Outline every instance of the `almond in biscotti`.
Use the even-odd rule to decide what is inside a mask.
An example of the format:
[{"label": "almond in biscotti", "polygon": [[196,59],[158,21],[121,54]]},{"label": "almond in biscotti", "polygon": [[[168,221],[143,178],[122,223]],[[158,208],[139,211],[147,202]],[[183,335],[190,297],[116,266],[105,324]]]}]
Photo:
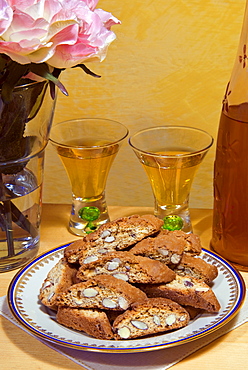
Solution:
[{"label": "almond in biscotti", "polygon": [[176,275],[167,265],[159,261],[156,261],[146,257],[139,256],[127,251],[121,251],[117,252],[108,253],[100,258],[98,260],[88,264],[82,264],[77,273],[77,279],[86,280],[90,278],[104,274],[110,275],[130,283],[149,283],[153,284],[172,281]]},{"label": "almond in biscotti", "polygon": [[160,231],[163,221],[152,215],[145,215],[141,216],[137,215],[131,215],[133,216],[123,217],[109,222],[103,225],[101,225],[99,229],[80,240],[73,243],[65,249],[65,256],[69,262],[76,263],[79,259],[83,259],[85,263],[90,263],[110,251],[121,250],[127,249],[129,247],[148,236],[152,235]]},{"label": "almond in biscotti", "polygon": [[52,309],[57,309],[56,303],[56,299],[58,294],[64,291],[73,284],[76,279],[76,275],[77,269],[68,263],[65,258],[61,258],[56,264],[49,272],[42,285],[40,289],[39,298],[42,303],[46,306]]},{"label": "almond in biscotti", "polygon": [[176,278],[172,281],[168,283],[164,284],[141,284],[137,286],[141,289],[146,293],[148,297],[162,297],[170,299],[178,303],[183,306],[188,305],[197,308],[202,309],[209,312],[218,312],[221,308],[217,298],[214,293],[210,286],[205,283],[201,280],[195,278],[191,276],[184,276],[176,275]]},{"label": "almond in biscotti", "polygon": [[162,298],[150,298],[143,302],[135,304],[129,309],[115,319],[112,326],[115,334],[115,339],[120,340],[137,338],[149,335],[181,328],[187,325],[190,319],[187,311],[178,304],[168,299]]},{"label": "almond in biscotti", "polygon": [[145,293],[139,289],[124,281],[109,275],[99,275],[84,282],[78,283],[67,289],[67,291],[57,296],[56,302],[58,306],[62,306],[84,308],[94,308],[110,310],[125,310],[130,307],[131,304],[135,302],[142,301],[147,298]]}]

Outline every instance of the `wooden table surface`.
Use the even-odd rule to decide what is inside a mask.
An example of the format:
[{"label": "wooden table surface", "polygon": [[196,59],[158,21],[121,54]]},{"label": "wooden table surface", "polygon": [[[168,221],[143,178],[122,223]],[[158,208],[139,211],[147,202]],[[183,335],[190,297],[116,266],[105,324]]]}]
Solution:
[{"label": "wooden table surface", "polygon": [[[83,368],[40,342],[11,323],[0,315],[0,346],[1,350],[0,365],[0,370],[10,370],[14,369],[23,370],[36,370],[40,369],[45,370],[63,369],[78,370]],[[247,323],[225,335],[173,366],[173,369],[178,370],[231,369],[248,369],[248,323]],[[70,205],[63,205],[43,204],[41,232],[41,244],[39,254],[60,245],[77,239],[77,237],[68,232],[67,226],[70,209]],[[194,232],[200,236],[204,248],[208,248],[211,235],[212,211],[208,210],[192,209],[191,214]],[[111,219],[121,216],[127,216],[135,213],[139,214],[152,213],[152,208],[126,207],[109,207],[109,211]],[[8,272],[0,273],[0,296],[6,295],[10,282],[18,270]],[[248,287],[248,273],[241,273]]]}]

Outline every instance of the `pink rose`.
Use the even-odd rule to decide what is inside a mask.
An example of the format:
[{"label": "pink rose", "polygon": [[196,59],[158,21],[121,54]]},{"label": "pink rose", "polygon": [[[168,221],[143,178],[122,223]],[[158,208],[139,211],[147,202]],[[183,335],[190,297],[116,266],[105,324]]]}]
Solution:
[{"label": "pink rose", "polygon": [[111,26],[121,22],[111,14],[95,7],[99,0],[0,0],[0,53],[8,55],[12,60],[22,64],[46,62],[50,66],[58,68],[68,68],[92,59],[97,58],[101,61],[105,58],[108,45],[115,39],[115,35],[110,29]]}]

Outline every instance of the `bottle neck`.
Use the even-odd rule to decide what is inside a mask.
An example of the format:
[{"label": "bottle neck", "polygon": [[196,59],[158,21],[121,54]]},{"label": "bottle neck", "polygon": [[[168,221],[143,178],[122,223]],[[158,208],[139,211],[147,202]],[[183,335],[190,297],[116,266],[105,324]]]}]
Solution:
[{"label": "bottle neck", "polygon": [[[241,114],[247,123],[248,119],[248,106],[246,106],[246,102],[248,105],[248,0],[247,0],[241,33],[238,48],[234,65],[229,83],[228,83],[223,103],[223,109],[226,115],[235,114],[233,115]],[[230,107],[234,107],[233,109]]]}]

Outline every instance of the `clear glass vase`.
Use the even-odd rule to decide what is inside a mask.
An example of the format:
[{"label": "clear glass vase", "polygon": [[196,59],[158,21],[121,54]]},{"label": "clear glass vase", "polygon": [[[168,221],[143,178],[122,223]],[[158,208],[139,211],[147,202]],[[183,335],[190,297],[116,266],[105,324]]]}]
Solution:
[{"label": "clear glass vase", "polygon": [[4,103],[0,98],[0,272],[11,270],[22,266],[35,256],[38,252],[40,236],[39,230],[41,209],[41,193],[43,177],[44,153],[49,137],[55,105],[55,100],[51,99],[49,86],[48,82],[28,82],[15,88],[10,102]]},{"label": "clear glass vase", "polygon": [[239,269],[248,271],[248,225],[247,221],[248,217],[248,43],[248,11],[246,3],[246,8],[237,55],[231,77],[226,89],[219,126],[216,154],[214,169],[214,199],[213,222],[213,233],[211,243],[211,247],[218,253],[238,267]]}]

